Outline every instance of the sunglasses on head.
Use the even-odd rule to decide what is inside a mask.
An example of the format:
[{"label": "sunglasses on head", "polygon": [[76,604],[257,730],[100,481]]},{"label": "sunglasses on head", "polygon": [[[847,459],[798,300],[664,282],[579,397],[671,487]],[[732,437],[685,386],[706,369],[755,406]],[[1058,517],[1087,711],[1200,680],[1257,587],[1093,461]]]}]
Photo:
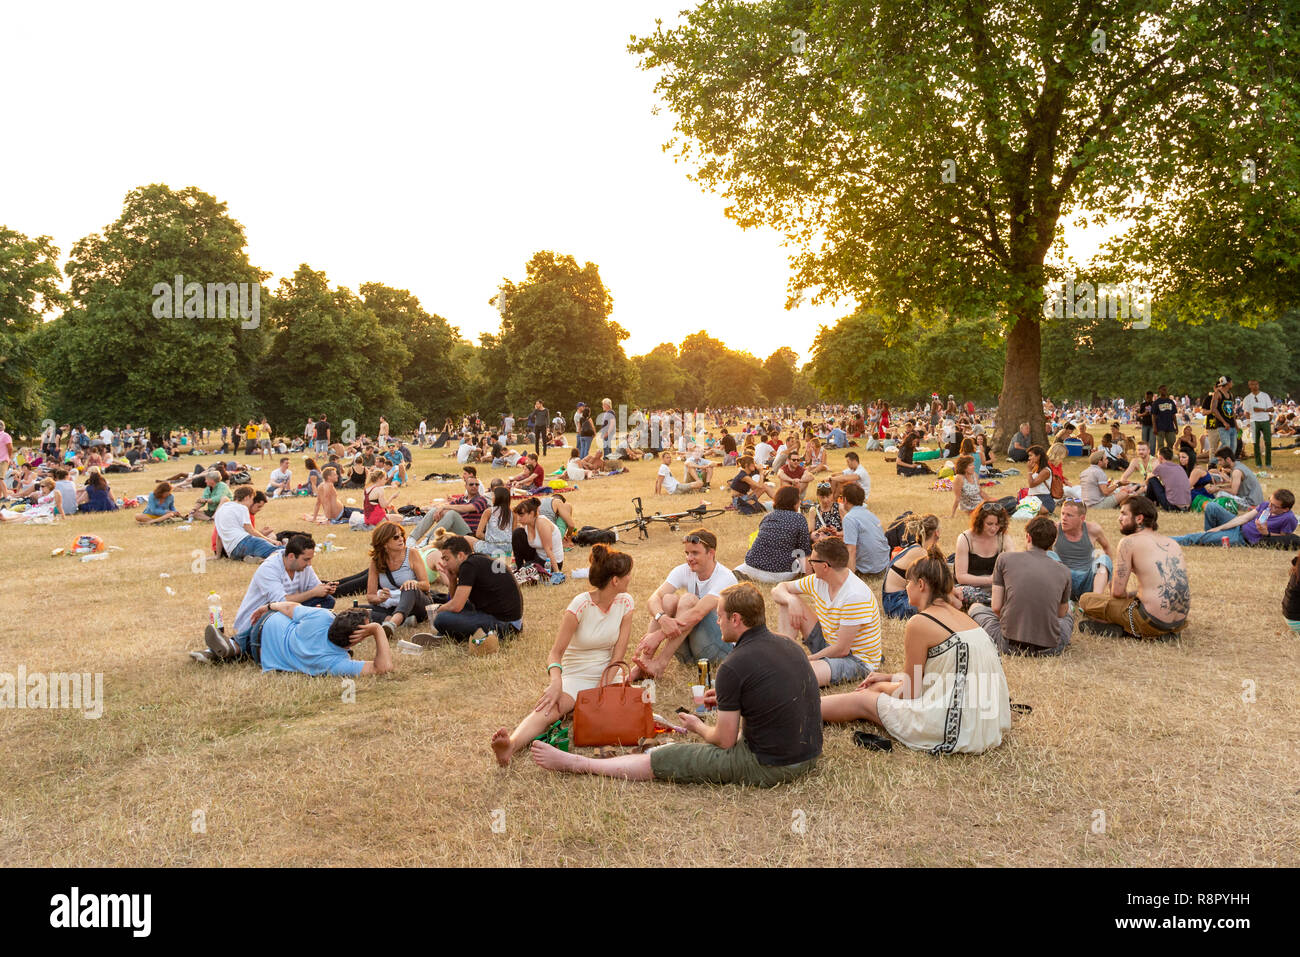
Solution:
[{"label": "sunglasses on head", "polygon": [[1005,509],[1001,504],[993,503],[987,503],[984,510],[989,513],[1000,514],[1005,514]]},{"label": "sunglasses on head", "polygon": [[712,548],[713,546],[707,541],[699,535],[693,534],[685,536],[682,540],[683,544],[696,544],[705,546],[707,548]]}]

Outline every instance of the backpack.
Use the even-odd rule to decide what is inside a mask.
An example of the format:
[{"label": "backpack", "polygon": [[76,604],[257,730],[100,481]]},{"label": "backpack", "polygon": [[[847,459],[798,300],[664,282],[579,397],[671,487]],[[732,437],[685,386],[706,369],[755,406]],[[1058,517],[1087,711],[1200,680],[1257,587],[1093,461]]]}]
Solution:
[{"label": "backpack", "polygon": [[1052,498],[1059,499],[1064,496],[1064,488],[1063,481],[1060,474],[1054,469],[1052,469],[1049,491]]},{"label": "backpack", "polygon": [[574,535],[573,540],[576,545],[584,547],[600,543],[607,544],[614,544],[617,540],[617,535],[613,530],[596,528],[588,525],[581,528]]}]

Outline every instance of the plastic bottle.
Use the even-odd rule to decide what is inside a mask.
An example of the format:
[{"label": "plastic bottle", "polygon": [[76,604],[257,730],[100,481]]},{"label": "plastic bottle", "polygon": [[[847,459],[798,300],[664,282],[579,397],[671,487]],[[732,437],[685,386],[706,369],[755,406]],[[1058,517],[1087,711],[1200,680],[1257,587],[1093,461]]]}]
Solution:
[{"label": "plastic bottle", "polygon": [[219,595],[215,591],[209,593],[208,599],[209,613],[209,621],[218,631],[224,633],[224,621],[222,613],[221,600]]}]

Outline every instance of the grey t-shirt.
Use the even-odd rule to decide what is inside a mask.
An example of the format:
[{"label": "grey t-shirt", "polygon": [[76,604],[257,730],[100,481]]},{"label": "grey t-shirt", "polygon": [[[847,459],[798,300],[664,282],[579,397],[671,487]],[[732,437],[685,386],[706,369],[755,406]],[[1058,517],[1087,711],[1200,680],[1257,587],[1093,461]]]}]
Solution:
[{"label": "grey t-shirt", "polygon": [[1104,496],[1101,491],[1101,486],[1108,481],[1104,471],[1097,465],[1091,465],[1080,474],[1081,497],[1085,505],[1090,508],[1096,506]]},{"label": "grey t-shirt", "polygon": [[1238,496],[1251,506],[1258,506],[1265,501],[1259,482],[1252,470],[1243,463],[1236,462],[1234,468],[1242,473],[1242,479],[1238,489]]},{"label": "grey t-shirt", "polygon": [[858,506],[849,510],[842,518],[843,530],[843,540],[846,545],[857,546],[856,570],[868,574],[878,574],[887,567],[890,555],[890,549],[881,523],[878,517],[864,506]]},{"label": "grey t-shirt", "polygon": [[1004,636],[1009,640],[1045,648],[1055,648],[1059,642],[1059,606],[1070,601],[1071,576],[1068,568],[1037,548],[1022,552],[1003,552],[998,558],[994,568],[993,585],[1003,587],[1003,600],[1000,616]]}]

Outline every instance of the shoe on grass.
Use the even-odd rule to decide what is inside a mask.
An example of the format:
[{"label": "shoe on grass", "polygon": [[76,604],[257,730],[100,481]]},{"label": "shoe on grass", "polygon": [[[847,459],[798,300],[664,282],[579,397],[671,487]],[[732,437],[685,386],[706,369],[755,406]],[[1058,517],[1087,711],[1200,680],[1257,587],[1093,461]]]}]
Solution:
[{"label": "shoe on grass", "polygon": [[212,651],[205,649],[201,651],[189,651],[188,654],[190,658],[197,662],[204,664],[212,664],[217,660]]},{"label": "shoe on grass", "polygon": [[382,627],[390,641],[394,638],[395,632],[395,626],[391,620],[386,620],[381,623],[381,627]]},{"label": "shoe on grass", "polygon": [[214,660],[224,660],[236,658],[241,654],[238,645],[216,628],[213,624],[209,623],[205,629],[204,636],[207,647],[211,652]]},{"label": "shoe on grass", "polygon": [[1085,616],[1077,625],[1079,632],[1087,634],[1112,637],[1122,637],[1125,633],[1121,627],[1112,623],[1098,621]]}]

